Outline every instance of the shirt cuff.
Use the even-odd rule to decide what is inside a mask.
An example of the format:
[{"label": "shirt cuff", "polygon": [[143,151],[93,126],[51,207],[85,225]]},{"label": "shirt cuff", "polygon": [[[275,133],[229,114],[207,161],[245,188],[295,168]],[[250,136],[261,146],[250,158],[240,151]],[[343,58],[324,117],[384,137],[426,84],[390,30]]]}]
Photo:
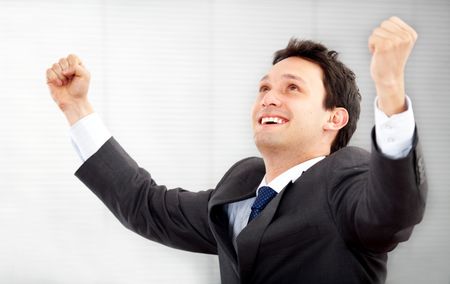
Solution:
[{"label": "shirt cuff", "polygon": [[70,129],[70,137],[75,150],[83,163],[91,156],[99,150],[100,148],[111,136],[110,132],[104,124],[100,117],[97,113],[93,113],[84,117],[74,124]]},{"label": "shirt cuff", "polygon": [[399,159],[407,156],[412,147],[414,131],[415,131],[415,121],[412,107],[412,103],[409,97],[406,97],[407,110],[401,113],[395,114],[389,117],[379,109],[377,104],[378,98],[375,99],[375,124],[376,142],[381,152],[388,157],[394,159]]}]

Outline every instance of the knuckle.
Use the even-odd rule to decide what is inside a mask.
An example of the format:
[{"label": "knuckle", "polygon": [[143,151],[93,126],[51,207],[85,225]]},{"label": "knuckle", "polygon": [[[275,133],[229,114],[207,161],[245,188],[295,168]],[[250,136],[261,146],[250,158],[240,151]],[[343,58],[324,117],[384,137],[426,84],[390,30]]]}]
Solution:
[{"label": "knuckle", "polygon": [[54,75],[51,69],[47,69],[46,74],[47,79],[48,79],[50,80],[54,78]]},{"label": "knuckle", "polygon": [[74,54],[69,54],[67,58],[69,61],[74,62],[74,63],[79,61],[79,58]]},{"label": "knuckle", "polygon": [[413,42],[414,44],[415,39],[413,35],[409,33],[406,33],[404,37],[402,39],[401,44],[408,45],[412,44]]}]

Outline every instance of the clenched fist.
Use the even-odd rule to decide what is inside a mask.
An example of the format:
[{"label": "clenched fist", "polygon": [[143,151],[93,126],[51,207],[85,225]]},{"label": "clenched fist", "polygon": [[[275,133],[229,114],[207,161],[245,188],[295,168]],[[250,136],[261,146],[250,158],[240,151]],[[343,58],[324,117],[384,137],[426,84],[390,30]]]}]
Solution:
[{"label": "clenched fist", "polygon": [[404,77],[404,72],[407,60],[413,48],[418,36],[414,29],[397,17],[392,17],[387,20],[383,21],[381,25],[373,30],[368,42],[370,52],[372,53],[371,68],[371,76],[375,83],[379,100],[379,107],[388,115],[390,115],[404,111],[406,107],[405,102]]},{"label": "clenched fist", "polygon": [[93,110],[87,98],[88,88],[89,88],[90,74],[76,55],[69,55],[68,57],[62,58],[50,68],[47,71],[47,82],[53,99],[66,116],[70,124],[72,125],[81,118],[93,112]]}]

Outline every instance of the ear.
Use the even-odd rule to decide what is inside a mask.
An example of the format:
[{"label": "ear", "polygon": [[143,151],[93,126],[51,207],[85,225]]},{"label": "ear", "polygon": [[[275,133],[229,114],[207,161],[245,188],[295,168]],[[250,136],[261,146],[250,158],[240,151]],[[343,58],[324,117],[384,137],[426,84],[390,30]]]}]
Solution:
[{"label": "ear", "polygon": [[346,109],[342,107],[337,107],[330,111],[330,116],[328,120],[325,124],[324,126],[324,130],[333,130],[337,131],[344,127],[348,122],[349,118],[349,117],[348,113]]}]

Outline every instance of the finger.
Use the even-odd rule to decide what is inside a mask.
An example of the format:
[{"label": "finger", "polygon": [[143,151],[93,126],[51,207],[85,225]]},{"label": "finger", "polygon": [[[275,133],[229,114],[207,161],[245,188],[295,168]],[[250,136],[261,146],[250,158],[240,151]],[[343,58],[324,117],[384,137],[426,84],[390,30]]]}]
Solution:
[{"label": "finger", "polygon": [[69,68],[69,64],[66,58],[61,58],[58,63],[61,67],[63,73],[64,75],[64,71],[65,71]]},{"label": "finger", "polygon": [[76,63],[81,64],[81,60],[77,55],[73,54],[69,54],[67,58],[68,61],[72,63]]},{"label": "finger", "polygon": [[372,34],[372,35],[380,37],[386,39],[390,39],[394,37],[395,37],[395,33],[383,28],[379,27],[375,29],[374,30]]},{"label": "finger", "polygon": [[77,56],[73,54],[70,54],[67,58],[69,63],[70,69],[73,75],[80,77],[83,77],[88,79],[90,75],[89,73],[82,63],[81,59]]},{"label": "finger", "polygon": [[394,37],[398,37],[403,40],[410,40],[411,38],[410,34],[396,23],[392,21],[388,20],[386,20],[380,25],[381,29],[386,31],[387,32],[391,33],[391,36]]},{"label": "finger", "polygon": [[62,81],[58,78],[57,74],[52,70],[54,69],[48,68],[46,72],[47,80],[47,84],[53,84],[58,86],[62,86]]},{"label": "finger", "polygon": [[90,75],[86,68],[83,66],[79,64],[74,66],[75,70],[74,74],[75,76],[87,79],[89,79]]},{"label": "finger", "polygon": [[70,74],[70,76],[75,75],[76,70],[76,66],[82,66],[81,60],[75,55],[74,54],[70,54],[67,58],[68,65],[69,65],[65,72],[63,73],[68,74]]},{"label": "finger", "polygon": [[389,19],[389,20],[396,24],[401,28],[407,32],[412,36],[414,40],[416,40],[418,36],[417,32],[409,25],[399,18],[399,17],[394,16]]},{"label": "finger", "polygon": [[68,55],[67,60],[70,66],[72,67],[76,65],[82,65],[81,61],[79,57],[73,54],[69,54],[71,55]]},{"label": "finger", "polygon": [[64,84],[68,81],[68,78],[62,74],[62,70],[61,66],[57,63],[56,63],[54,64],[53,64],[51,69],[52,69],[58,78],[58,79],[62,81],[63,85]]},{"label": "finger", "polygon": [[74,66],[78,64],[78,59],[75,55],[71,54],[67,57],[67,62],[68,66],[66,70],[65,68],[64,74],[69,76],[73,76],[75,72]]},{"label": "finger", "polygon": [[368,45],[369,49],[372,54],[374,53],[377,47],[384,46],[387,44],[391,44],[392,42],[392,37],[393,37],[392,33],[380,27],[379,27],[375,29],[374,29],[370,37],[369,36]]}]

